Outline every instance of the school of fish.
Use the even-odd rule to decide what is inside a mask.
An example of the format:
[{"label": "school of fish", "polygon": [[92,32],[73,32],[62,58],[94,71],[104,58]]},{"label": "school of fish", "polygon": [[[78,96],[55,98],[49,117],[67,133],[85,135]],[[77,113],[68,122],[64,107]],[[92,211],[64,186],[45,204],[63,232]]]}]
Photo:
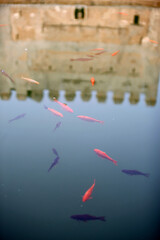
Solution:
[{"label": "school of fish", "polygon": [[[70,61],[89,61],[94,60],[95,56],[101,55],[108,52],[105,49],[100,47],[100,48],[91,49],[89,53],[90,54],[85,55],[88,57],[75,58],[71,58]],[[78,221],[82,221],[87,222],[85,221],[95,220],[106,221],[104,216],[100,217],[93,216],[88,214],[83,214],[79,215],[75,215],[69,216],[73,219]],[[99,149],[95,148],[93,150],[99,158],[106,159],[111,162],[115,165],[117,166],[117,160],[115,160],[109,156],[103,151]],[[121,172],[131,176],[141,175],[142,176],[149,177],[149,173],[144,173],[138,170],[124,169]],[[92,185],[89,189],[85,191],[84,195],[82,197],[82,201],[83,203],[91,199],[92,199],[92,193],[95,187],[95,178],[94,181]],[[52,151],[55,156],[56,156],[52,163],[51,164],[48,169],[48,172],[50,172],[54,166],[55,167],[59,162],[60,158],[58,153],[56,149],[52,147]],[[89,122],[95,122],[103,124],[105,122],[89,116],[82,115],[78,115],[77,118]],[[53,99],[55,103],[56,103],[61,106],[62,110],[72,113],[75,112],[68,105],[63,103],[59,101],[54,97]],[[63,117],[63,114],[52,108],[48,107],[44,105],[44,108],[51,112],[53,114],[58,117]],[[30,78],[21,76],[21,79],[33,84],[39,84],[39,82]],[[11,77],[2,69],[0,69],[1,74],[5,76],[7,78],[14,84],[15,84],[15,80]],[[26,113],[24,113],[12,118],[9,122],[10,123],[16,120],[18,120],[26,116]],[[92,76],[90,80],[92,87],[93,87],[96,81],[94,77]],[[55,127],[53,131],[55,132],[61,125],[63,123],[59,122],[58,122]],[[117,14],[127,16],[128,14],[129,13],[121,12],[117,12]],[[120,51],[121,50],[118,50],[111,54],[111,56],[116,56]],[[149,41],[154,44],[158,44],[158,42],[150,39]],[[0,24],[0,28],[1,27],[9,26],[7,24]]]}]

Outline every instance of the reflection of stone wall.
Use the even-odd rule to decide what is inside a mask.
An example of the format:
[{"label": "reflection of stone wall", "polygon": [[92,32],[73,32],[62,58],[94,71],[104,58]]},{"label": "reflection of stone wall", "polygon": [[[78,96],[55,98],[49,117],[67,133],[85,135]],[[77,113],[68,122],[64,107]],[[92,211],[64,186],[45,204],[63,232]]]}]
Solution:
[{"label": "reflection of stone wall", "polygon": [[39,4],[37,3],[45,4],[49,3],[56,4],[69,4],[69,5],[73,4],[78,5],[76,4],[85,5],[100,5],[104,6],[109,5],[136,5],[154,7],[159,7],[160,5],[160,0],[0,0],[0,3],[5,3],[3,4],[10,3],[15,3],[32,4]]},{"label": "reflection of stone wall", "polygon": [[[48,89],[49,91],[48,96],[51,100],[54,97],[59,98],[59,93],[61,90],[66,91],[64,95],[67,101],[73,101],[76,96],[76,91],[80,91],[81,99],[84,101],[89,101],[92,96],[92,91],[96,91],[96,97],[99,102],[105,102],[107,99],[107,92],[112,90],[113,94],[113,100],[115,104],[119,104],[123,102],[125,93],[127,92],[130,93],[129,101],[131,104],[135,104],[139,102],[139,96],[141,93],[145,94],[146,104],[149,105],[155,105],[157,97],[158,77],[158,71],[156,79],[152,78],[130,78],[130,84],[124,84],[125,81],[123,77],[108,75],[109,76],[96,74],[95,78],[96,80],[95,85],[92,87],[89,74],[78,75],[70,73],[56,73],[52,75],[48,73],[43,74],[43,80],[38,72],[36,79],[41,83],[38,85],[34,85],[30,83],[27,83],[22,80],[13,78],[16,82],[15,87],[17,94],[17,98],[20,100],[25,100],[28,96],[36,101],[41,101],[43,98],[43,89]],[[0,93],[1,99],[6,100],[10,98],[11,94],[11,85],[10,80],[3,76],[0,76]],[[67,80],[63,79],[63,75],[67,75]]]},{"label": "reflection of stone wall", "polygon": [[[126,16],[117,16],[115,14],[119,7],[107,7],[109,8],[95,7],[95,14],[97,10],[98,21],[92,21],[94,16],[92,10],[93,7],[87,7],[87,19],[77,21],[70,16],[74,11],[74,6],[57,6],[60,11],[59,15],[53,14],[57,10],[55,6],[44,6],[39,7],[35,6],[14,6],[6,5],[0,7],[0,23],[6,23],[8,26],[0,28],[0,68],[5,70],[16,82],[15,86],[4,76],[0,74],[0,92],[2,100],[10,97],[11,88],[16,89],[18,99],[25,100],[27,96],[32,98],[37,101],[41,101],[43,97],[43,89],[49,89],[49,96],[51,100],[54,95],[57,99],[60,91],[64,89],[66,100],[71,101],[76,97],[76,91],[81,91],[81,98],[85,101],[89,101],[92,96],[92,90],[96,91],[96,97],[99,102],[103,102],[107,100],[107,91],[113,91],[113,101],[116,103],[122,103],[126,92],[130,93],[129,101],[132,105],[139,101],[139,95],[142,93],[146,95],[146,103],[153,106],[156,102],[158,79],[159,44],[150,43],[148,39],[160,40],[159,28],[160,16],[160,9],[135,7],[122,7],[121,10],[125,11],[129,11],[128,20],[125,20]],[[97,47],[104,47],[106,51],[104,54],[95,56],[93,61],[83,62],[70,61],[71,58],[84,57],[90,53],[90,50]],[[21,79],[21,75],[32,78],[40,82],[38,86],[26,82]],[[132,24],[135,14],[140,14],[140,21],[138,25]],[[91,86],[90,79],[93,75],[96,80],[94,87]],[[67,14],[66,9],[70,12],[68,20],[61,16]],[[65,30],[70,27],[75,30],[69,34]],[[110,53],[121,50],[116,56],[112,57]],[[109,37],[102,41],[103,32]],[[72,41],[79,36],[83,41]],[[63,24],[59,25],[61,18]],[[68,40],[66,41],[66,34],[68,34]],[[112,17],[109,22],[108,16]],[[51,24],[54,19],[54,25]],[[89,33],[86,29],[90,29]],[[47,40],[43,37],[46,36]]]},{"label": "reflection of stone wall", "polygon": [[[75,12],[77,6],[59,6],[55,5],[49,6],[48,5],[40,8],[36,6],[22,6],[13,6],[10,8],[11,20],[11,29],[12,39],[15,41],[24,40],[22,41],[31,40],[44,40],[58,42],[100,42],[118,44],[137,44],[141,43],[143,37],[148,35],[148,30],[150,26],[150,21],[151,15],[154,10],[150,8],[143,8],[137,7],[133,8],[125,6],[126,7],[101,7],[99,6],[95,7],[89,6],[84,7],[84,18],[76,19]],[[128,15],[121,15],[116,13],[120,11],[128,13]],[[159,24],[159,23],[155,21],[157,29]],[[156,35],[154,40],[158,40]]]}]

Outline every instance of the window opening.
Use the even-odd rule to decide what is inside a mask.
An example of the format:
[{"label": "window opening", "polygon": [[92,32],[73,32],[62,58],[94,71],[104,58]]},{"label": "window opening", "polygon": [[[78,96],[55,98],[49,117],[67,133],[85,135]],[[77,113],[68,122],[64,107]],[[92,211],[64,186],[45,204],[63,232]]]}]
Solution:
[{"label": "window opening", "polygon": [[140,16],[136,15],[134,17],[134,24],[137,25],[139,24],[139,17]]},{"label": "window opening", "polygon": [[76,8],[75,11],[75,19],[83,19],[84,17],[84,8],[79,9],[81,8]]}]

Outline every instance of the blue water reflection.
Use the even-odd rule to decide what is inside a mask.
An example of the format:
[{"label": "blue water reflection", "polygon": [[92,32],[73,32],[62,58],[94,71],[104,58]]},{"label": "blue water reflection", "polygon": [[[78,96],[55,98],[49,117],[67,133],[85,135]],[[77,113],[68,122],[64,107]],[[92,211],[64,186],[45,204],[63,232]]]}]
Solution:
[{"label": "blue water reflection", "polygon": [[[1,215],[0,219],[1,233],[4,239],[90,239],[129,240],[135,239],[139,240],[143,239],[147,240],[154,239],[158,233],[159,213],[159,169],[160,165],[159,160],[160,154],[159,147],[160,137],[158,133],[160,114],[159,110],[160,102],[159,88],[157,102],[154,107],[147,106],[142,95],[138,104],[130,105],[127,93],[122,104],[114,104],[111,91],[109,92],[107,101],[102,103],[96,101],[96,92],[92,91],[92,98],[87,102],[83,102],[80,96],[81,92],[77,91],[74,101],[66,101],[64,91],[60,91],[59,101],[66,104],[74,110],[72,114],[62,110],[60,106],[48,97],[49,91],[45,90],[42,102],[36,102],[29,98],[24,101],[20,101],[16,98],[16,94],[13,90],[9,101],[0,101],[1,116],[0,123],[1,127],[0,162],[1,167],[0,188],[1,204],[0,202]],[[77,215],[86,214],[94,216],[105,216],[106,222],[98,221],[78,222],[69,217]],[[136,169],[150,174],[149,179],[142,176],[129,176],[121,172],[122,169]],[[117,160],[118,167],[106,159],[99,158],[94,152],[95,148],[101,149],[110,156]],[[82,196],[93,183],[96,178],[96,184],[92,195],[93,199],[89,200],[82,204]],[[82,121],[75,116],[84,115],[105,121],[103,125],[95,122],[88,122]],[[48,169],[55,157],[52,150],[54,147],[57,151],[60,159],[56,165],[48,173]],[[62,113],[65,117],[59,118],[44,109],[44,104]],[[8,120],[25,112],[26,116],[8,124]],[[63,124],[53,132],[58,121]]]}]

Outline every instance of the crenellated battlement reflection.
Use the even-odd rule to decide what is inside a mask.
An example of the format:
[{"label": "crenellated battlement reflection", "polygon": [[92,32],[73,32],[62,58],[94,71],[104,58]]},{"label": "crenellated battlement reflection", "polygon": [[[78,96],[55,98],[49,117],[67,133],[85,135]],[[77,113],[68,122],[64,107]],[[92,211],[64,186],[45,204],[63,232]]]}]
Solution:
[{"label": "crenellated battlement reflection", "polygon": [[[63,79],[59,79],[54,76],[53,79],[48,79],[45,74],[43,80],[40,80],[40,85],[36,86],[32,85],[29,83],[24,82],[20,79],[16,80],[16,85],[14,88],[10,82],[2,77],[0,79],[1,92],[0,94],[1,100],[9,100],[11,96],[11,90],[14,89],[16,90],[16,95],[17,99],[21,100],[25,100],[29,98],[33,99],[34,101],[41,102],[43,98],[43,93],[45,89],[49,89],[48,96],[52,101],[54,96],[58,99],[60,95],[60,91],[65,91],[64,96],[67,101],[74,101],[76,97],[76,92],[80,90],[80,96],[83,101],[90,101],[93,95],[93,91],[96,91],[96,98],[98,102],[106,102],[108,98],[107,95],[108,92],[112,91],[113,94],[112,99],[115,104],[119,104],[123,103],[125,97],[125,93],[129,93],[129,99],[130,104],[137,104],[139,101],[141,92],[145,95],[145,101],[147,105],[153,106],[156,104],[157,92],[157,83],[151,80],[150,83],[142,83],[137,85],[133,83],[128,86],[125,82],[120,79],[112,78],[112,84],[110,84],[110,78],[103,81],[101,76],[97,76],[95,86],[92,87],[90,81],[90,76],[86,77],[86,80],[74,79],[69,80]],[[122,82],[121,87],[117,87],[120,80]],[[136,79],[132,79],[131,83],[132,82]],[[70,76],[73,78],[73,75]]]}]

